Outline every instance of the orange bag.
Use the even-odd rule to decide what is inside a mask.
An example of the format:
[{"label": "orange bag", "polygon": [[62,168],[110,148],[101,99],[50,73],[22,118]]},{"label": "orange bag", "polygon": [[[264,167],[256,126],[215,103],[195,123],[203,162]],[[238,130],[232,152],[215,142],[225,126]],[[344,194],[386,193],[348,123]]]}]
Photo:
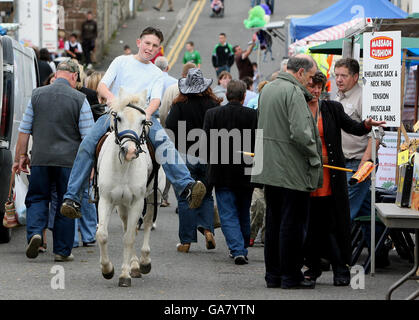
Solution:
[{"label": "orange bag", "polygon": [[353,184],[359,183],[365,180],[370,174],[375,167],[373,163],[369,161],[366,161],[361,167],[351,178],[349,182],[349,185],[355,185]]}]

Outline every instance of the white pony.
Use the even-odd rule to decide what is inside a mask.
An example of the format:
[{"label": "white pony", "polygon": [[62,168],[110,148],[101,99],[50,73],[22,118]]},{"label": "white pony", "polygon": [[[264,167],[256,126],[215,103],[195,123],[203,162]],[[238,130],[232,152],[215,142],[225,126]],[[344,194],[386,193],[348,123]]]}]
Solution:
[{"label": "white pony", "polygon": [[[144,135],[151,123],[147,121],[143,107],[146,105],[146,91],[139,95],[123,96],[120,91],[120,98],[114,101],[111,106],[111,114],[110,118],[112,131],[104,143],[99,155],[97,168],[98,174],[99,202],[98,206],[99,216],[99,224],[96,236],[100,247],[100,259],[102,274],[106,279],[111,279],[114,274],[114,267],[108,256],[108,225],[111,214],[116,208],[123,223],[124,236],[123,240],[124,244],[122,272],[119,278],[119,286],[126,287],[131,286],[131,277],[140,278],[142,274],[150,273],[151,265],[149,239],[153,221],[154,203],[153,180],[147,188],[147,182],[153,168],[152,161],[147,146],[144,142]],[[147,201],[147,208],[144,220],[144,238],[140,260],[136,255],[134,246],[137,224],[142,213],[145,197]],[[164,190],[165,176],[161,166],[158,175],[158,184],[159,190]],[[160,201],[160,191],[158,195],[158,204]]]}]

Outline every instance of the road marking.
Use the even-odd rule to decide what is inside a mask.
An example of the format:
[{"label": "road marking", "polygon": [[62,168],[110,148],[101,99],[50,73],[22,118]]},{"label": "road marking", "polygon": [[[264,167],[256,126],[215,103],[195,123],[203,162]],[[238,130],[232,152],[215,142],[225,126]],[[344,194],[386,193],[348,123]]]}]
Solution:
[{"label": "road marking", "polygon": [[200,3],[198,2],[196,2],[195,6],[191,12],[185,24],[182,29],[173,46],[171,50],[167,56],[167,59],[170,60],[177,48],[179,43],[183,37],[183,35],[186,31],[189,25],[193,18],[195,13],[198,8]]},{"label": "road marking", "polygon": [[187,22],[183,28],[182,31],[176,41],[174,46],[171,50],[167,58],[169,62],[169,68],[171,68],[176,62],[180,53],[191,33],[206,3],[206,0],[199,0],[196,4],[191,14],[188,18]]}]

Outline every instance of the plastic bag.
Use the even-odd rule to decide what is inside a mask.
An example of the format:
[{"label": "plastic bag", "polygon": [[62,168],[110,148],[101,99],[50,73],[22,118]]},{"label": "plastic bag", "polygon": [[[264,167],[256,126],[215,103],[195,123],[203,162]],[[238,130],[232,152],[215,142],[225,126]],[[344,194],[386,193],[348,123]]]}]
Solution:
[{"label": "plastic bag", "polygon": [[28,189],[28,187],[21,176],[16,174],[15,181],[15,193],[14,191],[15,197],[15,204],[16,212],[18,223],[22,225],[26,225],[26,209],[25,200]]}]

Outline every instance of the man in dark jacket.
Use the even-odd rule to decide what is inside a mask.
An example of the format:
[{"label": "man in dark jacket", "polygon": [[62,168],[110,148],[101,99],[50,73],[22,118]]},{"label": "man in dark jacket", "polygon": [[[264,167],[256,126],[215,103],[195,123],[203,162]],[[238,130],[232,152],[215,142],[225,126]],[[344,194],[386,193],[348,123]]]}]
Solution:
[{"label": "man in dark jacket", "polygon": [[[243,155],[241,151],[253,152],[254,141],[257,127],[257,111],[242,106],[245,97],[246,85],[241,80],[231,80],[227,87],[227,98],[229,103],[224,106],[214,108],[207,111],[204,120],[204,130],[206,134],[210,160],[208,168],[208,181],[210,185],[214,186],[221,223],[221,227],[230,251],[230,257],[234,258],[234,263],[240,265],[248,263],[247,255],[250,238],[250,217],[249,212],[253,189],[250,183],[251,158],[242,158],[247,156]],[[214,129],[219,131],[214,136]]]},{"label": "man in dark jacket", "polygon": [[219,38],[219,43],[215,47],[212,54],[212,63],[216,71],[217,77],[222,71],[226,71],[230,72],[230,68],[234,63],[234,52],[232,47],[226,40],[226,33],[220,33]]},{"label": "man in dark jacket", "polygon": [[[13,168],[17,173],[26,172],[29,164],[31,168],[31,176],[25,203],[27,208],[27,237],[28,245],[25,256],[32,259],[38,257],[38,249],[42,242],[42,231],[48,223],[49,209],[51,198],[51,188],[55,184],[57,195],[57,208],[60,208],[73,164],[80,143],[93,124],[93,117],[85,95],[74,89],[76,85],[79,70],[78,65],[71,61],[58,64],[55,82],[50,85],[35,89],[20,126]],[[74,220],[61,215],[57,210],[55,214],[53,230],[53,251],[57,262],[73,261],[74,257],[71,253],[73,245],[75,229]],[[30,161],[27,153],[30,134],[33,138],[33,142]]]},{"label": "man in dark jacket", "polygon": [[91,53],[95,47],[95,41],[97,37],[97,23],[93,20],[93,16],[91,11],[90,10],[87,14],[87,19],[82,25],[82,31],[81,35],[82,39],[82,46],[85,59],[85,65],[86,63],[88,69],[92,68]]}]

